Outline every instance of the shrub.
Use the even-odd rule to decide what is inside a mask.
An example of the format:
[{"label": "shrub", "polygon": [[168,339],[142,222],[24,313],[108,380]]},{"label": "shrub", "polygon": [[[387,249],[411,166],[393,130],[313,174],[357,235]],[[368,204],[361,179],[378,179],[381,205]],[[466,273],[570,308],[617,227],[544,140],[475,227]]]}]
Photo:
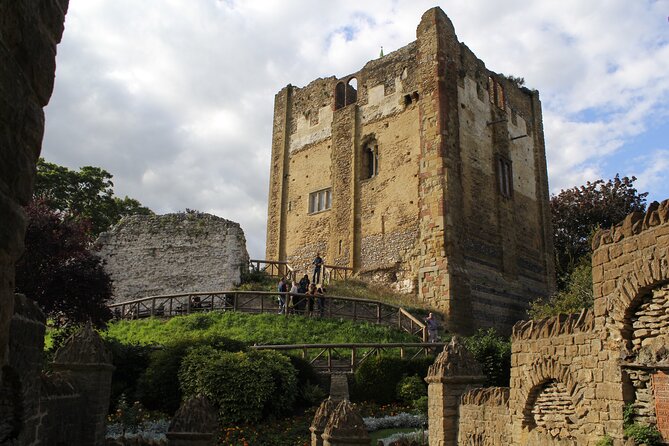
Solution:
[{"label": "shrub", "polygon": [[613,440],[613,438],[608,435],[603,436],[605,437],[600,438],[596,444],[596,446],[612,446],[614,445]]},{"label": "shrub", "polygon": [[111,351],[115,369],[112,375],[112,380],[110,402],[110,410],[116,407],[121,403],[120,398],[123,394],[131,401],[137,400],[137,389],[140,378],[148,366],[150,353],[153,347],[123,344],[117,341],[111,340],[107,340],[107,345]]},{"label": "shrub", "polygon": [[497,386],[508,387],[510,380],[511,358],[511,344],[509,340],[497,335],[494,329],[491,328],[486,331],[481,329],[474,335],[465,339],[465,343],[467,348],[481,365],[487,377],[487,384],[490,386]]},{"label": "shrub", "polygon": [[427,421],[426,416],[411,414],[404,412],[396,415],[378,417],[365,417],[363,420],[366,429],[370,432],[387,429],[411,428],[416,427],[422,427]]},{"label": "shrub", "polygon": [[408,376],[401,379],[397,386],[397,396],[399,400],[408,403],[418,399],[419,398],[427,395],[427,387],[425,381],[418,376],[414,375],[412,376]]},{"label": "shrub", "polygon": [[304,406],[315,406],[319,404],[328,397],[327,393],[321,386],[308,382],[300,386],[299,398],[298,402]]},{"label": "shrub", "polygon": [[138,383],[137,397],[147,409],[160,411],[172,415],[178,408],[181,401],[182,393],[179,385],[178,374],[182,360],[189,350],[204,345],[209,345],[219,351],[240,351],[245,350],[246,344],[223,337],[216,337],[205,340],[182,340],[174,342],[154,351],[149,355],[148,364]]},{"label": "shrub", "polygon": [[401,359],[392,357],[385,357],[382,356],[369,358],[359,366],[354,375],[353,394],[355,399],[367,401],[371,400],[382,404],[394,401],[396,397],[396,387],[405,374],[405,365]]},{"label": "shrub", "polygon": [[204,394],[218,407],[220,421],[225,424],[232,424],[244,421],[254,422],[268,416],[279,416],[291,411],[294,404],[297,391],[297,373],[287,357],[274,351],[230,352],[218,351],[212,347],[204,346],[190,350],[183,360],[179,373],[179,379],[184,395]]},{"label": "shrub", "polygon": [[644,444],[647,446],[653,446],[661,444],[661,435],[657,429],[656,426],[639,423],[634,421],[636,410],[633,403],[627,403],[623,409],[623,423],[625,436],[634,440],[635,444]]},{"label": "shrub", "polygon": [[433,362],[435,358],[424,358],[408,360],[393,357],[379,356],[367,359],[355,372],[351,391],[353,399],[360,401],[370,400],[383,404],[395,401],[397,397],[397,386],[404,377],[409,375],[426,376],[428,366]]},{"label": "shrub", "polygon": [[624,428],[625,436],[632,438],[637,445],[644,444],[647,446],[657,446],[662,444],[662,437],[656,426],[638,423],[634,423]]},{"label": "shrub", "polygon": [[412,404],[413,409],[416,413],[421,414],[427,417],[428,411],[428,397],[429,396],[425,395],[413,401]]},{"label": "shrub", "polygon": [[308,360],[292,355],[288,356],[292,365],[297,370],[297,384],[299,389],[296,402],[297,406],[307,407],[319,404],[322,400],[326,398],[327,394],[323,380],[323,377],[316,372]]}]

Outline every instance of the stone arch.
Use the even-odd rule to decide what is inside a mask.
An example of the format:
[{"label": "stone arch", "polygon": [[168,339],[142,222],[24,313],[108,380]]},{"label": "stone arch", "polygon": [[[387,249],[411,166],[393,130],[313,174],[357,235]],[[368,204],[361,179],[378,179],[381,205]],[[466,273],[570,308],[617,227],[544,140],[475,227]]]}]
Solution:
[{"label": "stone arch", "polygon": [[607,301],[607,311],[611,328],[618,331],[621,337],[626,341],[631,340],[630,325],[631,318],[645,297],[655,289],[669,283],[669,250],[656,247],[650,255],[646,255],[643,259],[638,259],[641,266],[626,274],[621,275],[616,288],[612,293],[605,297]]},{"label": "stone arch", "polygon": [[349,105],[357,102],[358,88],[358,82],[356,77],[352,76],[347,80],[346,87],[346,98],[345,105]]},{"label": "stone arch", "polygon": [[[644,329],[638,325],[640,313],[647,318],[653,318],[653,314],[647,314],[653,305],[667,306],[667,294],[666,289],[669,284],[669,280],[657,282],[656,286],[642,287],[633,299],[629,303],[622,316],[620,333],[628,351],[633,353],[637,353],[641,346],[641,340],[637,334],[642,331],[650,331]],[[655,331],[661,328],[657,324],[662,325],[663,334],[665,334],[669,321],[660,320],[660,315],[656,313],[657,320],[650,324]],[[664,315],[664,308],[660,312]]]},{"label": "stone arch", "polygon": [[361,179],[369,179],[374,177],[378,174],[379,168],[379,161],[378,142],[373,133],[364,137],[360,145],[361,163]]},{"label": "stone arch", "polygon": [[523,394],[522,415],[523,419],[522,426],[531,430],[536,427],[534,406],[549,386],[551,392],[560,397],[561,403],[569,403],[573,409],[573,413],[569,413],[571,424],[576,425],[578,420],[585,415],[579,408],[584,391],[584,387],[572,378],[568,367],[561,365],[553,358],[543,358],[533,362],[525,376],[525,386],[521,390]]}]

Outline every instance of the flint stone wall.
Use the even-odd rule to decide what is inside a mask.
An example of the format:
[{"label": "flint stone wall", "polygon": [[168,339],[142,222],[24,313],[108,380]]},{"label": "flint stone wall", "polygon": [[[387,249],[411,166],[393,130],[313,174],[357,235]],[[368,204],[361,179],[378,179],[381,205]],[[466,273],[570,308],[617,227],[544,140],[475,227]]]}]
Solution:
[{"label": "flint stone wall", "polygon": [[105,261],[105,269],[113,280],[115,302],[120,302],[148,296],[200,291],[217,291],[229,289],[240,282],[242,268],[247,268],[249,258],[244,234],[239,224],[213,215],[202,213],[179,213],[156,216],[133,216],[125,218],[110,230],[99,237],[100,255]]},{"label": "flint stone wall", "polygon": [[[612,436],[615,445],[623,445],[623,408],[630,403],[635,409],[635,422],[654,424],[658,421],[652,375],[669,368],[669,199],[661,203],[650,203],[647,213],[631,213],[622,223],[597,234],[593,241],[593,276],[594,308],[577,314],[563,315],[537,321],[522,321],[514,326],[512,337],[512,368],[507,414],[499,399],[490,397],[496,390],[474,390],[464,395],[459,406],[459,444],[562,445],[594,446],[605,435]],[[430,437],[430,444],[439,444],[440,439]],[[511,439],[499,440],[511,432]],[[493,422],[494,418],[510,422]]]}]

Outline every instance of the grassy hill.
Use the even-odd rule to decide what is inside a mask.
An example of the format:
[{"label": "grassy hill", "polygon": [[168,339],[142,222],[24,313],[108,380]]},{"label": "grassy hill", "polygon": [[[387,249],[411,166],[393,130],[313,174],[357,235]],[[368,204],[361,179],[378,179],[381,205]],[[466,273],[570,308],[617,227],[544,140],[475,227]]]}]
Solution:
[{"label": "grassy hill", "polygon": [[367,323],[363,323],[334,319],[318,319],[292,315],[288,316],[269,314],[254,315],[230,312],[211,312],[175,317],[168,320],[155,318],[130,321],[119,321],[110,324],[103,336],[120,341],[125,344],[164,344],[183,339],[204,339],[222,336],[252,344],[349,343],[359,343],[416,342],[416,338],[395,328]]}]

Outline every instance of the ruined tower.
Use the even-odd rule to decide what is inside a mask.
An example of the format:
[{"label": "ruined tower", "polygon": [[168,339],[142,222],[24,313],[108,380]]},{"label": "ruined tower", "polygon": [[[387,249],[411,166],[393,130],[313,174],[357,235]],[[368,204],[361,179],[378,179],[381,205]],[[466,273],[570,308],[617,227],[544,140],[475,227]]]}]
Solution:
[{"label": "ruined tower", "polygon": [[417,29],[417,40],[400,49],[366,64],[360,71],[341,78],[317,79],[301,89],[288,84],[275,98],[267,231],[267,259],[285,260],[304,270],[318,251],[328,264],[352,267],[358,274],[391,283],[401,291],[412,293],[446,314],[448,329],[466,333],[478,327],[494,326],[507,332],[515,321],[524,317],[529,301],[548,294],[554,284],[553,250],[541,108],[538,93],[488,69],[456,35],[452,23],[439,7],[426,11]]}]

